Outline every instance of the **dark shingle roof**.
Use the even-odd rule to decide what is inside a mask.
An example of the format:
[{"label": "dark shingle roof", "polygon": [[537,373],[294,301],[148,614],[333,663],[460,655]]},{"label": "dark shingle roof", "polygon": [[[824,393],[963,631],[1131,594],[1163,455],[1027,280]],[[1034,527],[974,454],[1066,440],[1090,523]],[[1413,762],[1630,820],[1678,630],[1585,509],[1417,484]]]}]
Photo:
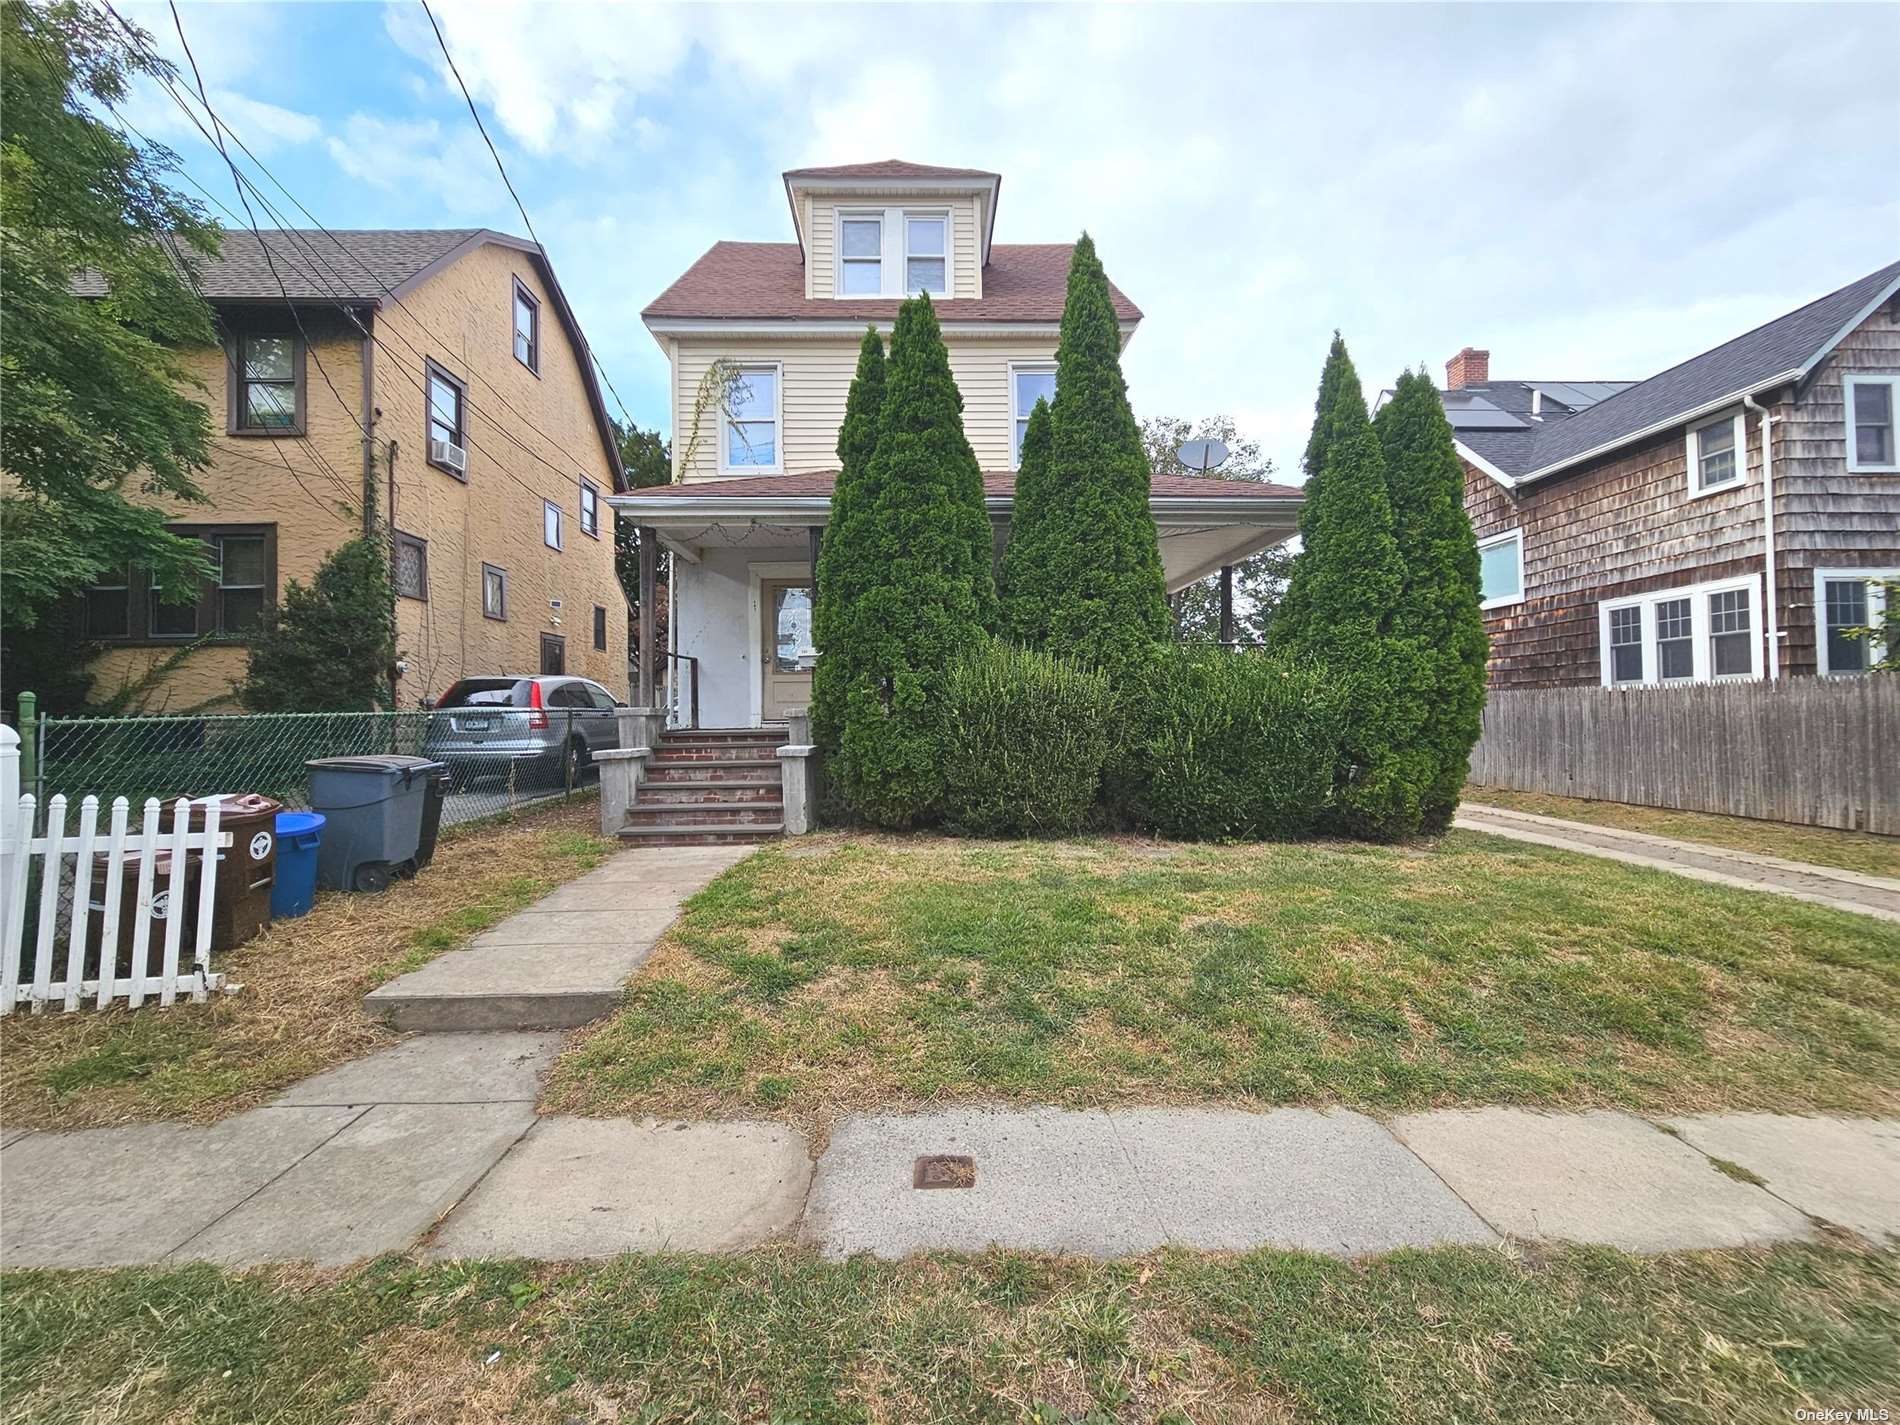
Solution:
[{"label": "dark shingle roof", "polygon": [[[672,484],[628,491],[636,497],[687,498],[746,498],[753,499],[830,497],[838,471],[822,470],[771,476],[753,476]],[[1151,478],[1151,497],[1188,499],[1231,498],[1275,500],[1299,499],[1303,494],[1298,488],[1274,483],[1210,476],[1182,476],[1158,475]],[[985,471],[983,477],[987,497],[1012,497],[1016,472]]]},{"label": "dark shingle roof", "polygon": [[783,178],[850,179],[935,179],[998,179],[1001,175],[985,170],[927,165],[896,159],[888,159],[855,164],[794,169],[783,173]]},{"label": "dark shingle roof", "polygon": [[[209,301],[283,300],[285,293],[298,300],[374,302],[385,295],[385,289],[398,289],[443,257],[484,231],[479,229],[385,230],[261,230],[225,229],[217,258],[186,252],[196,272],[199,287]],[[103,296],[105,287],[96,274],[87,274],[74,285],[81,296]]]},{"label": "dark shingle roof", "polygon": [[[804,294],[805,271],[797,243],[720,242],[713,246],[642,312],[644,317],[716,319],[826,319],[860,321],[894,319],[900,299],[808,299]],[[933,303],[940,320],[1054,322],[1061,318],[1073,244],[996,244],[983,271],[984,296],[979,299],[946,298]],[[1142,312],[1111,283],[1111,295],[1119,319],[1138,321]]]},{"label": "dark shingle roof", "polygon": [[1511,477],[1534,478],[1578,462],[1582,457],[1603,453],[1778,382],[1804,374],[1863,313],[1900,284],[1900,262],[1895,262],[1815,301],[1605,399],[1566,419],[1538,424],[1530,430],[1459,430],[1459,442]]}]

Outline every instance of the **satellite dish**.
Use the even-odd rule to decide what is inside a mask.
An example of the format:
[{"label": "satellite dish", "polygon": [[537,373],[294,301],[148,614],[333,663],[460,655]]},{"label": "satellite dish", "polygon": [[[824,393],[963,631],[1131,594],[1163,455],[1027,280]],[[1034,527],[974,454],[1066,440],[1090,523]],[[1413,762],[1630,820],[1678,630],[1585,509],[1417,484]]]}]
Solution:
[{"label": "satellite dish", "polygon": [[1178,448],[1177,457],[1185,468],[1198,472],[1205,472],[1219,467],[1229,458],[1230,452],[1226,443],[1216,439],[1203,439],[1185,442]]}]

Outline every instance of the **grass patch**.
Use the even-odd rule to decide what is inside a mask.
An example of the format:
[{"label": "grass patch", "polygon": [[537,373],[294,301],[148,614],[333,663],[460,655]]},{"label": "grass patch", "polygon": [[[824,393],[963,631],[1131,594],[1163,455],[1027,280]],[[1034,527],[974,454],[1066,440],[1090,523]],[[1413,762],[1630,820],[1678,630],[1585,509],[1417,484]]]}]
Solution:
[{"label": "grass patch", "polygon": [[217,965],[241,990],[200,1005],[14,1015],[0,1022],[0,1098],[9,1127],[69,1128],[167,1118],[214,1119],[250,1106],[293,1081],[370,1052],[396,1037],[363,1013],[360,1001],[368,990],[449,950],[598,863],[615,847],[589,830],[598,820],[592,803],[534,812],[445,832],[430,870],[379,895],[322,894],[309,916],[276,924]]},{"label": "grass patch", "polygon": [[864,1107],[996,1098],[1081,1105],[1124,1101],[1354,1104],[1393,1109],[1460,1103],[1890,1112],[1900,1103],[1900,928],[1864,917],[1462,831],[1434,845],[1392,848],[1344,844],[1172,846],[1126,841],[1023,843],[834,836],[754,855],[695,896],[609,1021],[576,1039],[556,1068],[547,1101],[557,1111],[694,1117],[759,1111],[793,1118],[820,1135],[831,1115]]},{"label": "grass patch", "polygon": [[1639,1259],[1601,1249],[1564,1249],[1529,1261],[1484,1248],[1406,1252],[1359,1264],[1270,1250],[1227,1258],[1168,1253],[1113,1264],[1013,1254],[823,1264],[787,1249],[723,1259],[640,1257],[575,1268],[480,1262],[422,1267],[393,1258],[344,1276],[208,1268],[12,1274],[0,1280],[0,1320],[9,1346],[0,1373],[5,1419],[240,1422],[765,1422],[1231,1422],[1472,1422],[1668,1420],[1688,1424],[1791,1418],[1802,1407],[1891,1406],[1900,1387],[1900,1258],[1814,1245]]},{"label": "grass patch", "polygon": [[1469,803],[1600,825],[1891,878],[1900,878],[1900,837],[1574,798],[1472,785],[1465,793]]}]

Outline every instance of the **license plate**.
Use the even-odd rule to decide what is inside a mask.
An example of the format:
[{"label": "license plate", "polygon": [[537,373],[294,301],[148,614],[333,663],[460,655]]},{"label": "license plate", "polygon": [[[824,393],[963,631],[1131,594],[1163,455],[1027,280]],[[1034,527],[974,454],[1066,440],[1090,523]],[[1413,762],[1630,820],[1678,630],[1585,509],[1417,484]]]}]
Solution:
[{"label": "license plate", "polygon": [[464,732],[486,732],[492,729],[493,719],[485,718],[465,718],[461,720],[461,727]]}]

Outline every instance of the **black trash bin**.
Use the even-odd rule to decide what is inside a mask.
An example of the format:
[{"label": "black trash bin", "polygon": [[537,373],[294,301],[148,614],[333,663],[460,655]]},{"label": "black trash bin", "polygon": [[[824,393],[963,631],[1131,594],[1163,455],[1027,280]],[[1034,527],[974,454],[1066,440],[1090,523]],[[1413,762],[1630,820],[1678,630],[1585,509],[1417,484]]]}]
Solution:
[{"label": "black trash bin", "polygon": [[324,888],[363,891],[385,890],[394,875],[412,873],[417,862],[430,783],[447,769],[442,763],[424,757],[390,754],[315,759],[306,763],[311,773],[311,807],[327,819],[318,855],[318,885]]},{"label": "black trash bin", "polygon": [[427,778],[422,819],[414,863],[417,870],[425,868],[431,863],[436,847],[444,804],[451,788],[451,772],[444,770]]}]

